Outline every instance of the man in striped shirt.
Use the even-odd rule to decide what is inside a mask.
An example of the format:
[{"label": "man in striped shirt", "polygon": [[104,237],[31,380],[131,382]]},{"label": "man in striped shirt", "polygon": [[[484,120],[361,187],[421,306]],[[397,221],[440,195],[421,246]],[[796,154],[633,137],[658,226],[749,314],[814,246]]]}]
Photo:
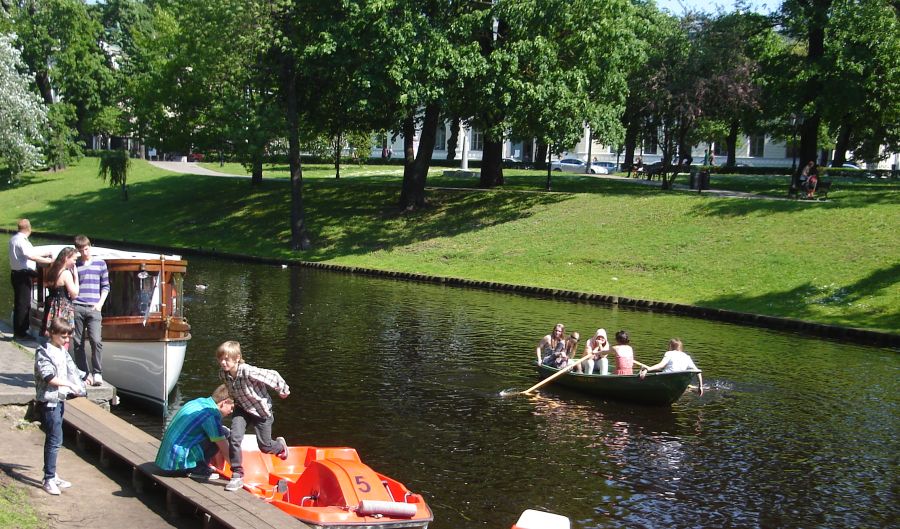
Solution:
[{"label": "man in striped shirt", "polygon": [[[92,259],[90,239],[83,235],[77,235],[74,240],[76,250],[81,254],[76,264],[78,272],[80,289],[78,295],[74,301],[75,314],[74,337],[74,359],[78,368],[90,374],[88,382],[96,386],[102,385],[102,316],[101,311],[110,289],[109,277],[106,263],[99,259]],[[88,366],[85,343],[90,341],[92,353]]]}]

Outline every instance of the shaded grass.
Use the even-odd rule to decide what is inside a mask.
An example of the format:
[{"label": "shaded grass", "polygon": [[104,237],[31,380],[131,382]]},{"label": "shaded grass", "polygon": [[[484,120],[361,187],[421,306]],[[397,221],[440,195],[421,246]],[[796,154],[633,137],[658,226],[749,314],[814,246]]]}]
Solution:
[{"label": "shaded grass", "polygon": [[[29,216],[38,231],[69,233],[83,232],[95,237],[283,258],[333,262],[357,266],[550,287],[691,304],[896,332],[900,325],[900,239],[896,227],[900,221],[900,188],[893,182],[842,182],[827,203],[732,199],[664,191],[631,182],[554,173],[554,193],[533,192],[542,189],[547,175],[536,171],[507,171],[507,184],[500,190],[432,189],[428,194],[432,207],[406,215],[397,208],[401,176],[397,167],[363,166],[366,173],[338,180],[305,172],[303,190],[312,251],[291,253],[288,221],[290,209],[289,187],[284,179],[267,179],[256,189],[243,180],[170,174],[136,160],[132,169],[128,203],[96,177],[96,160],[88,160],[60,174],[38,174],[14,187],[0,187],[0,217],[10,229],[19,216]],[[451,177],[429,176],[429,185],[440,186]]]}]

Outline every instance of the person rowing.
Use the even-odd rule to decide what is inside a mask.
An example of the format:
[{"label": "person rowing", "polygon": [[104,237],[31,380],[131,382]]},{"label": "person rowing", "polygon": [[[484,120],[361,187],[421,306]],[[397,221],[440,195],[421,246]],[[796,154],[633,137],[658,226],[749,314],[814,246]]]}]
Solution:
[{"label": "person rowing", "polygon": [[683,342],[677,338],[672,338],[669,342],[669,350],[664,355],[663,359],[658,363],[651,366],[644,366],[640,371],[640,378],[644,378],[648,371],[660,371],[664,373],[693,371],[697,371],[698,384],[697,391],[699,396],[703,396],[703,384],[702,373],[696,366],[690,356],[683,351]]}]

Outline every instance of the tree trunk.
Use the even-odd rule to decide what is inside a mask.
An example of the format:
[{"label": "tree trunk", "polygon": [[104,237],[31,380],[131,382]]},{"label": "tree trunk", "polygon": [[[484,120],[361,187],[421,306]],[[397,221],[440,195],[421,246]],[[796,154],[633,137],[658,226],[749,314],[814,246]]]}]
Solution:
[{"label": "tree trunk", "polygon": [[739,131],[739,122],[735,119],[731,124],[728,134],[726,138],[727,154],[726,167],[736,167],[736,144]]},{"label": "tree trunk", "polygon": [[841,167],[846,161],[846,151],[848,150],[852,134],[852,125],[845,123],[841,125],[835,149],[835,152],[833,160],[833,167]]},{"label": "tree trunk", "polygon": [[[809,27],[806,63],[813,72],[823,59],[825,48],[825,27],[827,23],[831,0],[813,0],[809,5],[807,14],[809,18],[808,27]],[[803,167],[810,161],[816,161],[818,146],[818,131],[821,120],[821,115],[817,112],[811,116],[807,116],[800,127],[799,163],[792,178],[792,187],[799,188],[799,177]],[[808,104],[817,102],[821,95],[822,89],[819,75],[813,75],[807,80],[801,99],[801,108]]]},{"label": "tree trunk", "polygon": [[539,170],[549,168],[549,162],[547,161],[548,153],[548,148],[547,144],[542,143],[538,142],[534,159],[534,164],[535,168]]},{"label": "tree trunk", "polygon": [[447,142],[447,160],[455,160],[456,156],[456,150],[459,140],[460,124],[460,120],[457,116],[451,119],[450,131],[450,135]]},{"label": "tree trunk", "polygon": [[35,74],[35,81],[42,98],[46,105],[50,105],[54,103],[52,95],[52,87],[48,72],[44,71],[40,71]]},{"label": "tree trunk", "polygon": [[626,125],[624,142],[625,156],[621,167],[623,170],[627,168],[629,175],[634,164],[634,152],[637,145],[637,140],[640,130],[640,123],[638,119],[633,119]]},{"label": "tree trunk", "polygon": [[[414,112],[410,112],[404,119],[401,124],[401,134],[403,137],[404,155],[403,187],[409,183],[413,182],[415,177],[414,172],[414,144],[415,122]],[[402,196],[404,191],[401,189],[401,206],[404,207]]]},{"label": "tree trunk", "polygon": [[340,178],[341,153],[342,149],[342,134],[338,132],[337,137],[333,138],[334,153],[333,151],[334,158],[334,162],[336,173],[336,179]]},{"label": "tree trunk", "polygon": [[803,167],[805,167],[809,161],[817,161],[818,157],[818,130],[821,120],[820,116],[817,114],[806,118],[800,127],[800,139],[799,154],[798,158],[799,162],[793,178],[793,186],[799,188],[799,176]]},{"label": "tree trunk", "polygon": [[492,188],[503,184],[504,180],[503,176],[502,157],[502,141],[496,141],[485,136],[484,143],[480,174],[480,187],[485,188]]},{"label": "tree trunk", "polygon": [[251,186],[255,187],[261,185],[263,177],[263,161],[262,157],[258,155],[254,155],[252,162],[251,175]]},{"label": "tree trunk", "polygon": [[297,76],[295,70],[295,63],[293,57],[283,57],[283,73],[284,96],[286,100],[286,114],[289,130],[289,157],[291,192],[291,244],[292,250],[307,250],[310,246],[310,241],[306,232],[303,203],[302,188],[302,169],[300,155],[299,120],[299,115],[297,97]]},{"label": "tree trunk", "polygon": [[425,191],[428,170],[432,159],[435,146],[436,134],[440,113],[440,107],[433,103],[425,108],[423,127],[420,137],[418,151],[409,171],[405,170],[400,200],[401,207],[408,211],[427,206]]}]

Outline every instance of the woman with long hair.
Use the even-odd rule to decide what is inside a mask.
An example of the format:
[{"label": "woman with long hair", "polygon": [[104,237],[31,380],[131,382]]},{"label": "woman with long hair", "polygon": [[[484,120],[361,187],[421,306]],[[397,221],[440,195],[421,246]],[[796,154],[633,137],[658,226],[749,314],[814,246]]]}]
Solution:
[{"label": "woman with long hair", "polygon": [[45,301],[41,332],[45,336],[49,336],[47,332],[48,324],[56,318],[61,318],[69,324],[74,326],[74,308],[73,301],[77,296],[79,292],[78,275],[75,269],[78,254],[74,248],[66,247],[61,250],[47,271],[45,276],[49,294]]}]

